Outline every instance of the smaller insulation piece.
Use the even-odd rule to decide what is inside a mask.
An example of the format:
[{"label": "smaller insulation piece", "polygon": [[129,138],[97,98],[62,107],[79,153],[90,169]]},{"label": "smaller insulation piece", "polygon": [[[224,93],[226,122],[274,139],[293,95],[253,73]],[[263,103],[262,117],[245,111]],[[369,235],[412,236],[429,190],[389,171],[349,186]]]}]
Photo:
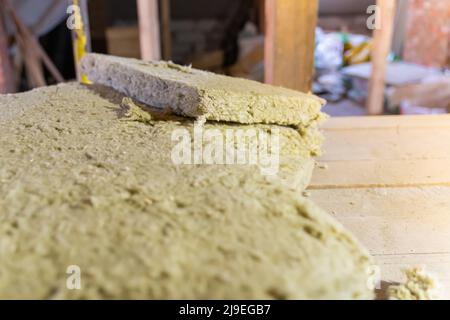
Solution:
[{"label": "smaller insulation piece", "polygon": [[440,287],[439,283],[434,276],[429,274],[422,268],[403,269],[403,271],[406,277],[406,282],[402,284],[397,285],[393,285],[388,288],[388,300],[436,300],[440,299],[439,290],[440,292]]},{"label": "smaller insulation piece", "polygon": [[81,69],[88,77],[93,82],[111,87],[124,94],[148,105],[161,109],[166,109],[170,107],[175,114],[195,118],[202,116],[207,120],[233,122],[244,124],[255,124],[259,123],[285,125],[303,128],[309,127],[325,117],[320,111],[321,107],[325,104],[324,100],[312,94],[304,93],[280,87],[271,86],[254,81],[220,75],[164,61],[146,61],[91,53],[84,56],[81,62]]}]

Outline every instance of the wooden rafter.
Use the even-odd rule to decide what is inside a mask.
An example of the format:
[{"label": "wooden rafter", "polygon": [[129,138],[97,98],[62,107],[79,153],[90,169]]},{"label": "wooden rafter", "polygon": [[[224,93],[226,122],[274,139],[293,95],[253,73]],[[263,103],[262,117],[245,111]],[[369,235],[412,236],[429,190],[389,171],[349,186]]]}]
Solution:
[{"label": "wooden rafter", "polygon": [[13,70],[9,54],[8,47],[8,39],[5,26],[3,6],[0,10],[0,94],[3,94],[15,92],[14,83],[15,83]]},{"label": "wooden rafter", "polygon": [[384,105],[385,77],[387,65],[387,60],[391,47],[391,43],[393,34],[396,5],[396,1],[392,0],[377,0],[377,4],[379,12],[380,28],[373,30],[372,63],[372,71],[369,83],[369,92],[366,106],[368,114],[373,115],[383,114]]},{"label": "wooden rafter", "polygon": [[311,90],[313,75],[314,59],[315,37],[315,29],[317,21],[318,7],[318,0],[266,0],[265,55],[265,82],[270,84],[282,86],[306,92]]},{"label": "wooden rafter", "polygon": [[138,13],[139,25],[140,41],[141,51],[141,58],[144,60],[160,60],[161,56],[160,39],[159,16],[158,4],[158,0],[137,0]]}]

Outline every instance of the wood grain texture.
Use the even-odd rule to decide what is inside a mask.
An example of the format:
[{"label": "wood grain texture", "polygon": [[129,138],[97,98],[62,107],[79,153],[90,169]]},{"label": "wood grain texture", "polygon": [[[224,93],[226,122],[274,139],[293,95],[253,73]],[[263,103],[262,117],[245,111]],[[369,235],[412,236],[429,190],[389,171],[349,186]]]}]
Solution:
[{"label": "wood grain texture", "polygon": [[368,161],[335,161],[327,163],[329,169],[323,170],[316,170],[309,188],[311,189],[330,188],[353,188],[376,187],[409,187],[421,185],[425,186],[450,185],[450,159],[432,160],[390,160]]},{"label": "wood grain texture", "polygon": [[322,126],[326,135],[325,154],[317,161],[327,166],[318,166],[315,170],[310,188],[312,199],[354,233],[357,238],[367,247],[381,267],[381,279],[388,282],[399,282],[404,280],[400,270],[409,267],[422,266],[438,276],[445,288],[444,297],[449,297],[450,285],[450,120],[448,115],[442,116],[404,116],[341,118],[332,118]]},{"label": "wood grain texture", "polygon": [[372,73],[369,82],[369,90],[367,102],[367,113],[371,115],[383,114],[385,82],[385,77],[387,62],[387,58],[390,51],[393,32],[394,21],[395,15],[396,1],[390,0],[377,0],[377,6],[379,11],[380,27],[379,29],[375,29],[373,33],[373,43],[371,56],[372,64]]},{"label": "wood grain texture", "polygon": [[265,31],[266,35],[265,48],[265,82],[270,84],[277,85],[305,92],[310,91],[313,74],[315,40],[315,29],[317,20],[318,4],[318,0],[285,0],[281,1],[273,0],[266,0],[266,20]]},{"label": "wood grain texture", "polygon": [[170,8],[171,0],[161,0],[160,5],[161,3],[161,33],[162,37],[161,42],[162,52],[162,56],[164,60],[171,60],[172,52],[172,42],[170,26],[171,16],[171,12]]},{"label": "wood grain texture", "polygon": [[355,122],[355,117],[338,117],[334,118],[330,121],[327,121],[321,125],[321,128],[326,131],[337,130],[369,129],[403,128],[440,128],[444,127],[448,129],[450,121],[450,114],[444,115],[416,115],[400,116],[396,115],[388,116],[383,116],[361,117]]},{"label": "wood grain texture", "polygon": [[[447,115],[442,117],[423,117],[422,122],[419,117],[412,117],[402,121],[400,117],[390,117],[385,121],[378,117],[379,124],[366,118],[359,120],[350,120],[332,119],[325,128],[325,154],[320,158],[320,162],[327,163],[328,169],[316,169],[310,188],[332,188],[395,187],[446,185],[450,185],[450,128]],[[425,126],[426,122],[431,122],[434,126]],[[421,122],[422,127],[414,126]],[[349,125],[349,129],[345,129],[345,125]],[[351,168],[351,174],[347,171]]]},{"label": "wood grain texture", "polygon": [[433,160],[450,159],[450,128],[416,128],[394,127],[396,128],[376,129],[344,130],[325,132],[326,137],[325,146],[326,153],[322,156],[321,161],[364,161],[405,160],[409,161],[424,160]]},{"label": "wood grain texture", "polygon": [[15,86],[14,75],[12,66],[9,54],[8,44],[7,42],[8,38],[6,32],[4,16],[4,11],[2,8],[0,11],[0,94],[3,94],[15,92]]},{"label": "wood grain texture", "polygon": [[158,0],[137,0],[138,15],[139,25],[140,39],[141,53],[141,59],[146,60],[161,60],[160,32],[159,23],[159,17]]},{"label": "wood grain texture", "polygon": [[19,47],[22,52],[27,68],[27,73],[31,87],[36,87],[43,86],[46,84],[43,72],[42,63],[46,66],[49,72],[57,82],[64,82],[64,79],[59,71],[53,63],[47,54],[31,31],[23,22],[16,12],[9,0],[3,0],[3,3],[5,10],[9,15],[15,27],[16,31],[15,36],[19,44]]},{"label": "wood grain texture", "polygon": [[350,228],[360,241],[370,249],[372,254],[399,254],[450,253],[449,247],[450,231],[450,187],[435,186],[431,187],[389,188],[337,189],[327,189],[315,190],[312,194],[312,199],[318,202],[325,210],[338,218],[346,227]]}]

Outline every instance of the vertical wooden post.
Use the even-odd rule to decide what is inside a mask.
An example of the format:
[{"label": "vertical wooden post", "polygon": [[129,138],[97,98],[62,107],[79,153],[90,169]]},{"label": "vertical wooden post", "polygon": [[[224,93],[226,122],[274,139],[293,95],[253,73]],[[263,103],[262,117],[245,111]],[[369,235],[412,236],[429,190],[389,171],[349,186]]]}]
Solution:
[{"label": "vertical wooden post", "polygon": [[256,0],[255,3],[257,10],[258,17],[259,31],[263,34],[265,34],[265,30],[266,24],[265,19],[266,21],[266,12],[265,8],[266,2],[265,0]]},{"label": "vertical wooden post", "polygon": [[[9,55],[8,46],[8,42],[7,44],[8,38],[6,32],[5,23],[3,14],[4,14],[3,8],[0,11],[0,94],[3,94],[15,92],[15,85],[13,69]],[[3,4],[0,0],[1,5],[3,6]]]},{"label": "vertical wooden post", "polygon": [[317,23],[318,5],[318,0],[266,0],[265,56],[265,82],[270,84],[282,86],[306,92],[311,90],[313,76],[314,60],[315,38],[315,28]]},{"label": "vertical wooden post", "polygon": [[170,60],[171,58],[171,49],[172,51],[171,43],[172,43],[171,39],[170,20],[171,19],[170,14],[170,0],[161,0],[161,18],[162,50],[162,56],[164,60]]},{"label": "vertical wooden post", "polygon": [[385,76],[387,64],[387,58],[390,51],[393,32],[395,14],[396,4],[396,0],[377,0],[377,4],[379,12],[380,28],[373,31],[372,65],[372,71],[369,83],[369,89],[367,102],[366,106],[368,114],[373,115],[378,115],[383,113],[385,85]]},{"label": "vertical wooden post", "polygon": [[3,7],[12,19],[15,26],[16,34],[15,34],[19,47],[23,54],[24,60],[27,67],[27,71],[32,87],[44,86],[46,84],[42,67],[42,62],[44,63],[50,73],[55,79],[58,82],[63,82],[64,79],[36,38],[29,29],[23,22],[17,14],[9,0],[2,0]]},{"label": "vertical wooden post", "polygon": [[160,60],[161,56],[160,41],[159,14],[158,9],[158,0],[137,0],[138,13],[139,25],[140,41],[141,51],[141,58],[145,60]]}]

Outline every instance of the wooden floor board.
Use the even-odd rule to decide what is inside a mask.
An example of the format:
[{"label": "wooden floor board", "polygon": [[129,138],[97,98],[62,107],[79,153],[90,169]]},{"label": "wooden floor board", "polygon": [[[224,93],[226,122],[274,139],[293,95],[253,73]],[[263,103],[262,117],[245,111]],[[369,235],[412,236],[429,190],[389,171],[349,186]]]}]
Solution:
[{"label": "wooden floor board", "polygon": [[337,117],[323,123],[322,128],[327,131],[335,130],[364,129],[376,129],[413,127],[414,128],[427,128],[450,127],[450,114],[445,115],[428,115],[390,116],[382,116],[360,117],[355,121],[355,117]]},{"label": "wooden floor board", "polygon": [[309,189],[339,188],[389,187],[443,186],[450,186],[450,159],[432,159],[430,160],[379,160],[337,161],[327,162],[326,169],[316,168]]},{"label": "wooden floor board", "polygon": [[333,189],[313,190],[310,197],[329,213],[333,215],[345,226],[354,233],[359,240],[368,248],[372,254],[448,253],[450,254],[450,187],[433,187],[417,188],[343,189]]},{"label": "wooden floor board", "polygon": [[450,284],[450,115],[442,116],[416,116],[400,117],[396,116],[345,118],[332,118],[323,125],[326,140],[324,148],[326,153],[318,161],[326,166],[316,167],[310,188],[312,200],[336,218],[354,234],[369,250],[381,267],[382,280],[390,282],[399,282],[403,280],[401,269],[409,267],[422,266],[436,274],[444,286],[445,298],[449,298]]},{"label": "wooden floor board", "polygon": [[450,159],[450,124],[448,128],[388,128],[381,130],[372,129],[350,130],[326,131],[325,134],[326,139],[324,145],[325,154],[321,157],[320,161],[353,160],[397,160],[402,159],[415,160],[438,159]]}]

